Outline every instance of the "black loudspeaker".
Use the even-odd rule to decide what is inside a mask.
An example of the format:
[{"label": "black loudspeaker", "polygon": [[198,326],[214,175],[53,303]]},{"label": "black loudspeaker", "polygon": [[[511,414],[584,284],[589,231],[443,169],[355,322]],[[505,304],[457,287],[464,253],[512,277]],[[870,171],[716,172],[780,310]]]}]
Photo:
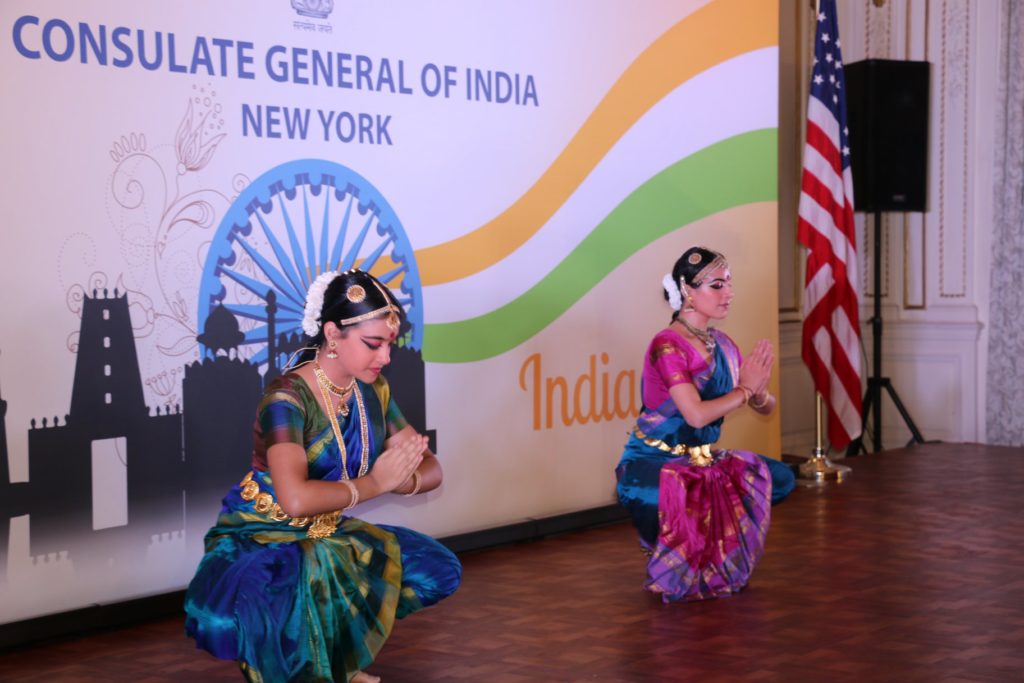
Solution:
[{"label": "black loudspeaker", "polygon": [[855,210],[865,212],[898,211],[926,211],[930,67],[929,62],[870,59],[844,65],[848,121]]}]

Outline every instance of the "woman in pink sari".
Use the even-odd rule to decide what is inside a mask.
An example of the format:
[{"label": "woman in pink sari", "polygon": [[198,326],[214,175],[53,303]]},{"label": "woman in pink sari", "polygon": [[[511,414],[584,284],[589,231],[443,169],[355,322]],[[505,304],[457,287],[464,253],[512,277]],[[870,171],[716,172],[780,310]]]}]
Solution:
[{"label": "woman in pink sari", "polygon": [[763,552],[772,505],[791,491],[795,482],[792,472],[783,464],[748,451],[714,449],[725,415],[748,406],[763,415],[773,412],[777,401],[767,387],[774,359],[770,341],[760,340],[745,360],[730,337],[708,324],[727,316],[733,296],[729,266],[722,255],[700,247],[688,248],[662,283],[673,313],[670,325],[655,335],[645,354],[642,386],[643,408],[616,470],[618,500],[631,513],[643,547],[649,552],[647,590],[660,594],[664,602],[697,600],[728,596],[744,587]]}]

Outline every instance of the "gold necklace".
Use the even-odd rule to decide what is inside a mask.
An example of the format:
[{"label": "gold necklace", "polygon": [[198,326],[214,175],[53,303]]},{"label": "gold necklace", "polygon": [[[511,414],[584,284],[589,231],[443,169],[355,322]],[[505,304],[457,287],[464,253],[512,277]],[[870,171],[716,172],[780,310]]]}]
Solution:
[{"label": "gold necklace", "polygon": [[680,316],[675,319],[682,324],[685,329],[704,344],[709,354],[713,356],[716,348],[716,342],[711,333],[713,328],[709,327],[707,330],[702,330],[691,324],[684,317]]},{"label": "gold necklace", "polygon": [[348,402],[354,390],[356,381],[354,376],[346,387],[341,387],[332,382],[320,365],[317,357],[314,361],[314,373],[320,386],[340,398],[338,411],[344,416],[347,417],[349,410]]},{"label": "gold necklace", "polygon": [[[325,403],[328,409],[327,414],[340,451],[342,468],[341,473],[341,479],[350,479],[347,468],[347,451],[337,418],[337,414],[331,398],[331,392],[326,383],[318,378],[318,386]],[[364,476],[369,469],[368,424],[365,405],[361,394],[355,386],[354,378],[349,390],[355,394],[357,409],[357,418],[360,423],[360,436],[362,449],[360,465],[358,476]]]}]

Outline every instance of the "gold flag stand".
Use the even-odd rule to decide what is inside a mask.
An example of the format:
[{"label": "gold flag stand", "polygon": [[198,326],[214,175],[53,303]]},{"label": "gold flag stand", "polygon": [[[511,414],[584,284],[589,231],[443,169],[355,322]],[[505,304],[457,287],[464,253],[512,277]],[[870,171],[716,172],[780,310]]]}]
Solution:
[{"label": "gold flag stand", "polygon": [[831,480],[842,481],[852,473],[851,467],[834,464],[827,458],[823,444],[823,432],[822,423],[823,401],[821,395],[816,392],[816,445],[813,456],[806,462],[799,465],[799,474],[801,478],[821,482]]}]

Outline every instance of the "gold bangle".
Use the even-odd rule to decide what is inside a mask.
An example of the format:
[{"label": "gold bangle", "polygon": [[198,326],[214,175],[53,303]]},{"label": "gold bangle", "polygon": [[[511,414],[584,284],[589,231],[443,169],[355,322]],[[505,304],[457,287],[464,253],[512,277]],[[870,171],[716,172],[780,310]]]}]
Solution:
[{"label": "gold bangle", "polygon": [[360,495],[357,487],[350,479],[343,479],[339,482],[346,485],[350,493],[350,502],[341,511],[345,512],[353,508],[358,503]]},{"label": "gold bangle", "polygon": [[740,390],[743,394],[743,403],[747,403],[749,401],[753,394],[752,390],[741,384],[739,384],[734,388]]},{"label": "gold bangle", "polygon": [[756,395],[752,397],[749,403],[751,407],[757,409],[761,409],[767,406],[769,402],[771,396],[769,392],[765,392],[764,398],[762,401],[758,402],[755,401]]},{"label": "gold bangle", "polygon": [[419,493],[421,487],[422,481],[421,475],[418,470],[414,470],[412,477],[414,484],[412,491],[408,493],[402,494],[406,497],[410,497],[415,495]]}]

